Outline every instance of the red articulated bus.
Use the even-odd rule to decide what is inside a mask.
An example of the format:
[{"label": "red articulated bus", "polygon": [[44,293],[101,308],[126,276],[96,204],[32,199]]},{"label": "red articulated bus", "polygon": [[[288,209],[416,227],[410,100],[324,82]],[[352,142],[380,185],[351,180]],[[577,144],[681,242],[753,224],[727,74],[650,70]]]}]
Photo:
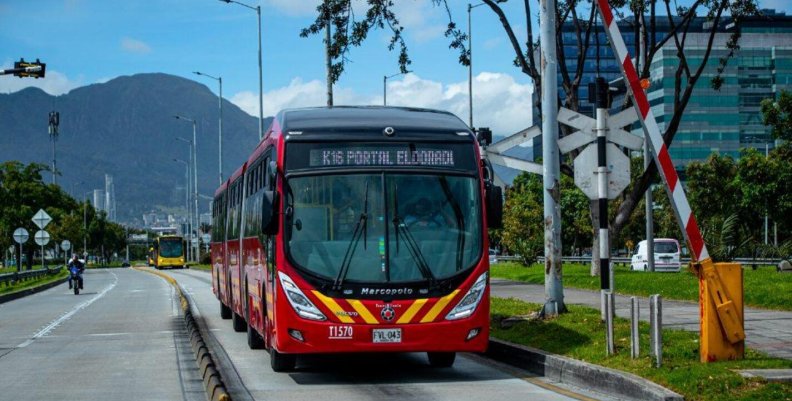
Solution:
[{"label": "red articulated bus", "polygon": [[487,227],[499,227],[503,208],[500,188],[492,184],[492,168],[480,157],[479,140],[461,120],[448,112],[423,109],[383,107],[334,107],[285,110],[279,113],[252,155],[215,193],[212,237],[213,291],[219,300],[222,318],[232,318],[235,331],[247,331],[249,347],[269,349],[272,368],[276,371],[293,370],[299,354],[355,352],[427,352],[431,366],[452,366],[457,352],[482,352],[487,348],[489,333],[489,271]]}]

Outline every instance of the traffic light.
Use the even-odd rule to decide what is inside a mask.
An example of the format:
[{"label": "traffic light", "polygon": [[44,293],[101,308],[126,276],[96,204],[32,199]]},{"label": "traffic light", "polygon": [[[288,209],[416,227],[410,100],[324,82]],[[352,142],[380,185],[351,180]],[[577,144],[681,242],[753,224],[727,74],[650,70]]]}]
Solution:
[{"label": "traffic light", "polygon": [[45,77],[46,63],[41,63],[39,59],[34,62],[27,62],[23,59],[20,59],[20,61],[14,63],[14,69],[16,70],[12,75],[19,77],[28,77],[41,78]]}]

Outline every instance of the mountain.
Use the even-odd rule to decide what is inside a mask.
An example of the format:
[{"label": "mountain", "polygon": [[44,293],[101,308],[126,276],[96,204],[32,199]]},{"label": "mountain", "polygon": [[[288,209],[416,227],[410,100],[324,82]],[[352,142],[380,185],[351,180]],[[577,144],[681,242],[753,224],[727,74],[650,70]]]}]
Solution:
[{"label": "mountain", "polygon": [[[0,161],[14,160],[52,165],[52,143],[48,134],[48,115],[51,110],[60,112],[59,137],[56,144],[57,151],[58,183],[75,197],[81,198],[91,189],[104,189],[104,174],[112,175],[114,181],[118,220],[129,221],[140,218],[141,214],[154,208],[182,207],[184,203],[185,168],[183,164],[174,162],[174,158],[189,160],[188,144],[174,139],[178,136],[192,140],[192,127],[189,122],[173,118],[177,114],[197,120],[198,186],[200,194],[212,196],[219,183],[218,168],[218,99],[205,85],[183,78],[165,74],[154,73],[120,77],[104,83],[81,87],[61,96],[52,96],[36,88],[29,88],[10,94],[0,94]],[[224,99],[223,106],[223,174],[225,179],[240,166],[258,142],[257,130],[258,120]],[[208,212],[207,201],[203,198],[198,200],[201,212]],[[271,117],[264,120],[264,128],[270,125]],[[43,177],[48,182],[52,177],[46,172]]]}]

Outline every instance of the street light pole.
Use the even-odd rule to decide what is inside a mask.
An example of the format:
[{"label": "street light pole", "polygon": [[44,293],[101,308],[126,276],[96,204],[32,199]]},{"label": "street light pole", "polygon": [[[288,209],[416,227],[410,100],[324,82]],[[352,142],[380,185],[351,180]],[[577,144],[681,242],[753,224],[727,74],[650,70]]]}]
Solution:
[{"label": "street light pole", "polygon": [[468,70],[469,96],[469,127],[473,130],[473,97],[472,74],[472,32],[471,13],[472,9],[480,6],[485,4],[484,3],[480,3],[476,5],[472,5],[468,2],[468,40],[469,62]]},{"label": "street light pole", "polygon": [[223,120],[223,109],[222,105],[223,97],[223,92],[222,77],[220,76],[216,77],[196,71],[194,74],[205,76],[218,81],[219,83],[219,120],[218,143],[218,164],[219,180],[219,184],[222,184],[223,180],[222,167],[222,142]]},{"label": "street light pole", "polygon": [[187,247],[187,259],[190,261],[192,248],[191,243],[191,231],[189,227],[191,224],[191,211],[189,199],[190,175],[190,163],[180,159],[174,157],[173,161],[181,163],[185,165],[185,202],[187,217],[186,217],[188,229],[187,238],[188,242],[190,242],[190,246]]},{"label": "street light pole", "polygon": [[[182,116],[176,115],[175,118],[184,120],[192,123],[193,127],[192,156],[191,154],[193,169],[193,188],[194,210],[195,212],[193,216],[194,221],[190,224],[194,224],[190,231],[192,237],[192,229],[197,229],[198,224],[198,218],[197,214],[198,208],[198,201],[197,178],[198,173],[197,166],[197,145],[196,122],[194,119],[187,118]],[[189,245],[192,247],[192,244]]]},{"label": "street light pole", "polygon": [[387,80],[394,77],[413,72],[411,71],[407,71],[405,72],[401,72],[387,76],[383,76],[383,105],[387,107]]},{"label": "street light pole", "polygon": [[258,131],[259,140],[263,139],[263,94],[262,71],[262,48],[261,13],[261,7],[259,6],[254,7],[234,0],[218,0],[227,3],[234,3],[255,11],[256,11],[258,20],[258,57],[259,79],[259,127]]}]

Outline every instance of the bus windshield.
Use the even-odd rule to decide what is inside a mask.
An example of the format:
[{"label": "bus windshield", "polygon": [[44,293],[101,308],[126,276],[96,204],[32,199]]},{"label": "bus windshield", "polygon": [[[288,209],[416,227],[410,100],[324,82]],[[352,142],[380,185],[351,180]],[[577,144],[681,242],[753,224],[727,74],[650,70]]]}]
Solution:
[{"label": "bus windshield", "polygon": [[181,239],[161,239],[159,242],[159,253],[160,257],[173,258],[182,256],[183,249],[182,248],[182,243]]},{"label": "bus windshield", "polygon": [[448,278],[472,267],[480,256],[482,245],[482,221],[478,182],[474,177],[438,174],[424,175],[414,174],[377,173],[373,174],[342,174],[291,178],[288,183],[286,230],[287,248],[292,261],[300,268],[323,278],[338,282],[377,283],[431,281]]}]

